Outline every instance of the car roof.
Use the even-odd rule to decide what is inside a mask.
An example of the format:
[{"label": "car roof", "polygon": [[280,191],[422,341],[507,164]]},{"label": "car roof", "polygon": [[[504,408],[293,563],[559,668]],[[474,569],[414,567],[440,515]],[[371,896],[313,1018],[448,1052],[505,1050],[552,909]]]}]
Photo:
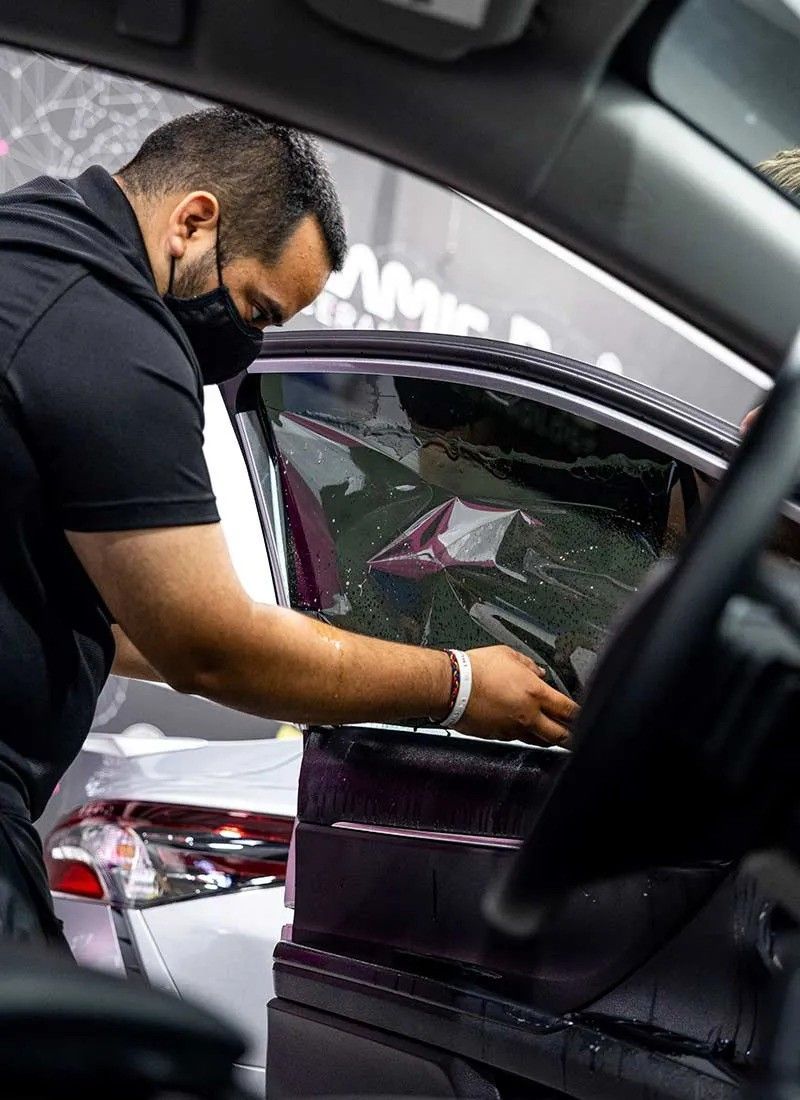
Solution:
[{"label": "car roof", "polygon": [[91,0],[18,0],[0,8],[0,40],[95,64],[234,104],[292,123],[394,162],[461,191],[551,236],[675,311],[770,373],[774,373],[794,333],[800,277],[800,208],[655,98],[646,85],[647,59],[676,3],[638,0],[542,0],[521,39],[504,47],[474,53],[452,62],[431,62],[368,40],[321,19],[301,0],[237,0],[237,4],[160,0],[160,4],[137,4],[134,0],[98,5]]}]

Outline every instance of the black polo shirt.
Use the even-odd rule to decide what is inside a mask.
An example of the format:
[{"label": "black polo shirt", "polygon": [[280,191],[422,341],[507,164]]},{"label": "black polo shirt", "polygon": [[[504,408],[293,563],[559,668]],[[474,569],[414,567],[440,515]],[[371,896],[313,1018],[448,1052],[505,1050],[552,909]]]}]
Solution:
[{"label": "black polo shirt", "polygon": [[201,378],[191,348],[157,293],[136,218],[122,191],[105,171],[93,167],[74,181],[42,178],[0,197],[0,808],[37,817],[88,732],[100,691],[109,673],[114,653],[108,610],[68,545],[64,531],[107,531],[217,522],[218,515],[202,450],[203,415]]}]

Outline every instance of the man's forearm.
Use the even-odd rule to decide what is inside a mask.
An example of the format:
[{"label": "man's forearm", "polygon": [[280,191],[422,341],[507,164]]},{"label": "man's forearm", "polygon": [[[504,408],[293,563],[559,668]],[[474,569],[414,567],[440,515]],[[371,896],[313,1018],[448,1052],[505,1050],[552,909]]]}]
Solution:
[{"label": "man's forearm", "polygon": [[333,723],[446,717],[451,683],[450,663],[445,653],[386,642],[346,632],[290,610],[252,603],[249,622],[215,647],[213,654],[197,653],[192,680],[181,688],[250,713],[296,721]]},{"label": "man's forearm", "polygon": [[[103,533],[67,532],[69,541],[99,592],[136,649],[119,655],[118,668],[125,673],[153,678],[156,668],[169,685],[260,716],[329,724],[365,721],[390,722],[446,718],[453,684],[450,662],[445,653],[380,641],[341,631],[288,610],[254,603],[247,597],[232,567],[219,524]],[[533,661],[502,645],[470,651],[469,681],[472,689],[457,728],[465,734],[504,739],[534,739],[564,745],[577,709],[572,701],[546,684]]]}]

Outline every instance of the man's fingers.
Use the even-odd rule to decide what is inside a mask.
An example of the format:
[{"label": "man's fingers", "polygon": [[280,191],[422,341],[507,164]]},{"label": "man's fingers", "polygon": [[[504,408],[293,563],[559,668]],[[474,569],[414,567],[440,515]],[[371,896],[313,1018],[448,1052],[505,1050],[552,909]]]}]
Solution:
[{"label": "man's fingers", "polygon": [[473,694],[459,728],[461,732],[483,737],[527,741],[534,744],[568,745],[570,740],[569,728],[579,711],[577,704],[545,681],[546,669],[526,655],[505,646],[471,650],[473,665]]},{"label": "man's fingers", "polygon": [[541,708],[549,716],[563,722],[572,722],[578,716],[579,706],[572,699],[547,685],[543,685],[541,697]]},{"label": "man's fingers", "polygon": [[[544,682],[539,685],[539,695],[541,710],[552,719],[562,723],[570,723],[576,718],[579,711],[578,705],[566,695]],[[515,652],[517,659],[532,671],[536,673],[542,681],[546,675],[546,670],[537,664],[525,655]]]},{"label": "man's fingers", "polygon": [[537,729],[540,735],[551,744],[563,746],[569,745],[571,738],[571,734],[568,728],[542,714],[537,724]]},{"label": "man's fingers", "polygon": [[530,732],[530,736],[523,739],[535,744],[543,741],[548,744],[565,747],[569,746],[571,737],[570,732],[566,727],[543,714],[540,714],[535,725]]}]

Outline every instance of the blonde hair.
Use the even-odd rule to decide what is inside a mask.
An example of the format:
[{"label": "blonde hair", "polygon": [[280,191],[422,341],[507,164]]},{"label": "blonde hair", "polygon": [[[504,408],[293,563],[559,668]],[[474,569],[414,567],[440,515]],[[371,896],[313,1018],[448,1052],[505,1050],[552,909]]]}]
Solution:
[{"label": "blonde hair", "polygon": [[771,158],[765,160],[756,166],[757,170],[763,174],[783,190],[796,197],[800,197],[800,146],[780,151]]}]

